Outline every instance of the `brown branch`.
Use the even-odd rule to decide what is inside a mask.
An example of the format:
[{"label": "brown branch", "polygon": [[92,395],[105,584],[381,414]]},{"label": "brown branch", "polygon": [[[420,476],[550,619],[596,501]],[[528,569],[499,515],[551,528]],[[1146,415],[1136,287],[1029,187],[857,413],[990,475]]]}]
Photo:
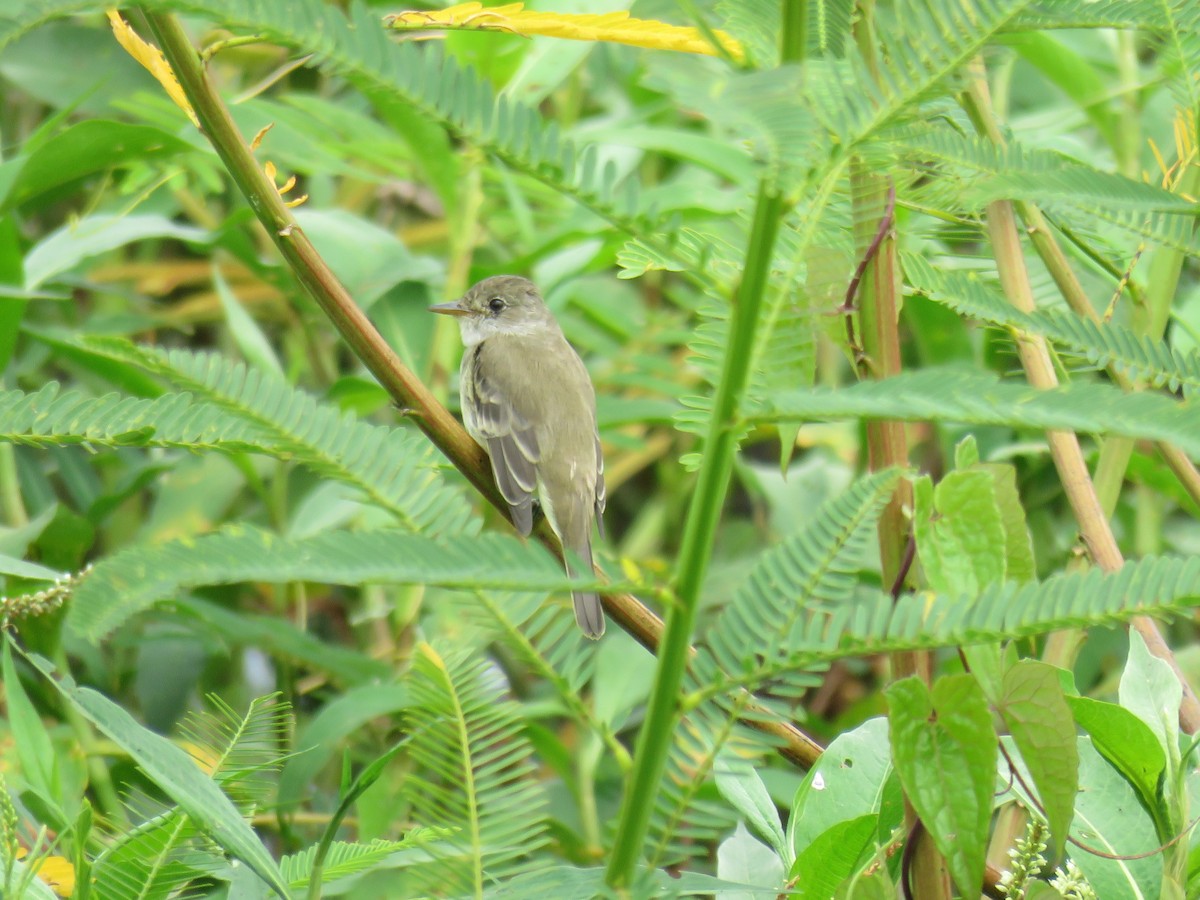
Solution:
[{"label": "brown branch", "polygon": [[[201,60],[175,15],[148,11],[144,13],[198,118],[203,131],[293,273],[333,323],[345,341],[393,399],[485,499],[508,518],[510,511],[495,485],[485,453],[412,371],[400,360],[319,255],[252,154],[202,64]],[[663,631],[662,620],[631,594],[612,593],[603,595],[604,607],[612,619],[652,653],[656,650]],[[798,765],[810,768],[820,756],[821,746],[793,725],[767,716],[759,704],[748,704],[746,724],[781,741],[779,753]],[[561,559],[561,547],[544,521],[535,535]]]},{"label": "brown branch", "polygon": [[[1046,436],[1054,463],[1091,559],[1105,572],[1115,572],[1123,566],[1124,560],[1096,494],[1077,437],[1073,432],[1047,431]],[[987,208],[987,226],[1003,290],[1010,303],[1023,313],[1033,312],[1036,308],[1025,262],[1013,204],[1008,200],[993,201]],[[1150,652],[1170,665],[1182,687],[1183,699],[1179,712],[1181,727],[1191,735],[1200,730],[1200,703],[1155,622],[1147,616],[1138,616],[1130,624],[1143,638]],[[1018,334],[1017,340],[1018,353],[1028,381],[1033,387],[1045,389],[1057,386],[1058,382],[1045,340],[1037,335]],[[979,129],[986,133],[986,122],[994,122],[983,63],[979,60],[964,97],[964,105]]]}]

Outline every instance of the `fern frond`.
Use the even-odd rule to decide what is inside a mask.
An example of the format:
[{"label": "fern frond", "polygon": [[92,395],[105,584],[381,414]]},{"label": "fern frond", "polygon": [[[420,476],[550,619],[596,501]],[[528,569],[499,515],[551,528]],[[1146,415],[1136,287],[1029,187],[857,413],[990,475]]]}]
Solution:
[{"label": "fern frond", "polygon": [[1194,256],[1199,252],[1191,235],[1198,214],[1197,205],[1158,186],[1134,180],[1117,173],[1106,172],[1056,152],[1026,147],[1015,141],[1002,147],[978,137],[967,137],[950,128],[935,126],[902,128],[896,135],[896,146],[921,169],[936,168],[938,177],[927,179],[927,186],[915,193],[920,203],[968,215],[978,214],[994,199],[1032,200],[1050,214],[1073,222],[1088,223],[1099,220],[1121,230]]},{"label": "fern frond", "polygon": [[1163,4],[1158,0],[1037,0],[1012,23],[1009,30],[1016,31],[1070,28],[1095,28],[1136,29],[1160,33],[1170,26],[1163,12]]},{"label": "fern frond", "polygon": [[[735,695],[729,698],[710,698],[689,711],[676,729],[658,795],[653,800],[654,805],[645,857],[650,866],[659,867],[675,863],[705,852],[734,826],[737,817],[727,804],[713,797],[712,781],[720,758],[743,732],[737,722],[748,695]],[[741,750],[749,755],[762,751],[761,740],[741,738]]]},{"label": "fern frond", "polygon": [[207,869],[216,872],[225,862],[218,853],[208,853],[205,849],[198,828],[181,810],[175,808],[150,819],[116,836],[114,841],[93,860],[93,896],[122,900],[143,900],[173,897]]},{"label": "fern frond", "polygon": [[1200,84],[1197,84],[1196,74],[1200,69],[1200,8],[1190,0],[1158,0],[1157,5],[1165,24],[1161,37],[1161,48],[1170,77],[1169,83],[1178,107],[1193,116],[1200,115]]},{"label": "fern frond", "polygon": [[[418,828],[411,829],[401,840],[376,839],[366,843],[334,842],[330,845],[322,870],[322,883],[330,883],[340,879],[363,874],[386,866],[391,858],[400,852],[419,847],[432,840],[446,836],[440,829]],[[299,891],[309,887],[314,861],[319,847],[315,844],[305,850],[294,854],[284,855],[280,861],[280,870],[285,880],[293,890]]]},{"label": "fern frond", "polygon": [[1200,558],[1151,557],[1126,563],[1118,572],[1107,574],[1098,569],[1054,575],[1042,582],[1005,582],[988,587],[973,597],[954,597],[921,593],[903,595],[895,602],[889,595],[879,594],[856,601],[831,613],[815,611],[802,643],[790,662],[792,667],[804,671],[847,657],[1019,639],[1065,629],[1119,624],[1139,615],[1172,615],[1200,605]]},{"label": "fern frond", "polygon": [[903,258],[906,274],[914,290],[964,315],[995,325],[1045,337],[1066,351],[1081,356],[1094,366],[1105,367],[1111,364],[1133,379],[1145,379],[1155,386],[1167,386],[1174,392],[1181,387],[1200,388],[1200,353],[1185,353],[1114,323],[1099,323],[1067,311],[1024,313],[1016,309],[996,290],[970,272],[937,270],[921,256],[905,254]]},{"label": "fern frond", "polygon": [[[760,69],[770,69],[778,63],[779,43],[782,4],[781,0],[720,0],[715,7],[723,16],[726,28],[737,36],[747,48],[751,57]],[[851,24],[855,6],[853,0],[809,0],[806,58],[822,56],[837,58],[843,57],[852,38]]]},{"label": "fern frond", "polygon": [[909,421],[949,421],[1041,430],[1052,429],[1160,440],[1175,444],[1194,458],[1200,458],[1200,405],[1149,392],[1128,394],[1106,384],[1072,383],[1043,391],[966,368],[937,367],[872,382],[864,382],[834,391],[820,388],[796,391],[770,398],[760,398],[749,406],[747,416],[750,421],[765,422],[875,418]]},{"label": "fern frond", "polygon": [[[534,776],[532,749],[522,734],[524,723],[519,707],[502,696],[482,659],[471,660],[465,651],[444,656],[428,645],[419,646],[410,679],[414,702],[407,717],[413,771],[407,782],[415,820],[424,825],[453,830],[454,834],[443,844],[425,846],[427,851],[440,857],[423,871],[441,896],[480,895],[486,882],[523,873],[538,865],[535,853],[550,840],[546,830],[547,804],[540,784]],[[456,853],[443,853],[448,846]]]},{"label": "fern frond", "polygon": [[562,602],[549,602],[535,594],[501,594],[497,592],[477,592],[472,596],[462,595],[448,599],[453,615],[463,620],[479,624],[486,634],[500,637],[522,663],[549,687],[577,720],[598,732],[602,731],[582,696],[583,688],[594,675],[598,643],[579,643],[571,615]]},{"label": "fern frond", "polygon": [[4,9],[0,12],[0,50],[41,25],[62,17],[81,13],[97,11],[97,3],[86,0],[30,0],[19,4],[6,4]]},{"label": "fern frond", "polygon": [[920,0],[906,5],[879,33],[879,77],[877,81],[861,58],[851,52],[848,62],[813,60],[806,85],[806,100],[817,117],[850,152],[914,110],[915,106],[951,78],[1028,5],[1029,0]]},{"label": "fern frond", "polygon": [[[736,673],[787,658],[802,635],[804,620],[813,608],[829,609],[850,602],[856,587],[856,573],[874,536],[875,523],[901,475],[891,470],[869,475],[818,508],[803,530],[759,556],[748,576],[708,631],[699,656],[708,655],[717,670]],[[711,668],[701,661],[706,674],[700,681],[711,681]]]},{"label": "fern frond", "polygon": [[236,421],[220,410],[195,404],[187,394],[165,395],[151,399],[124,397],[114,393],[98,397],[88,397],[77,391],[60,392],[59,384],[50,382],[32,395],[18,390],[0,391],[0,441],[36,447],[50,447],[77,444],[104,447],[148,446],[236,452],[268,452],[269,442],[261,431],[248,423]]},{"label": "fern frond", "polygon": [[786,698],[814,686],[817,681],[791,666],[796,649],[804,646],[805,631],[816,610],[848,605],[856,588],[855,570],[874,534],[875,523],[900,475],[889,470],[869,476],[821,507],[805,530],[760,556],[749,577],[712,625],[689,668],[685,691],[696,698],[677,731],[652,821],[652,844],[647,856],[653,866],[673,862],[708,846],[732,824],[729,808],[705,799],[705,789],[723,754],[733,752],[732,741],[739,756],[761,751],[761,738],[740,736],[739,719],[750,694],[732,689],[735,684],[755,691],[771,680],[775,696]]},{"label": "fern frond", "polygon": [[291,729],[291,706],[277,694],[253,699],[245,715],[240,715],[216,695],[210,694],[207,699],[212,711],[187,714],[180,730],[188,751],[200,766],[211,774],[235,803],[248,815],[263,807],[275,785],[269,775],[279,772],[286,755],[284,747]]},{"label": "fern frond", "polygon": [[[123,833],[94,861],[95,895],[116,900],[144,900],[170,897],[198,877],[213,874],[226,864],[220,852],[202,834],[193,821],[176,806]],[[182,730],[183,742],[193,758],[247,814],[265,801],[273,785],[261,776],[278,768],[283,758],[282,745],[289,725],[290,709],[274,695],[253,700],[245,716],[238,716],[227,704],[210,694],[214,712],[191,715]]]},{"label": "fern frond", "polygon": [[99,561],[79,582],[66,618],[67,629],[90,641],[100,640],[133,615],[187,587],[257,581],[280,583],[304,581],[353,585],[368,583],[424,583],[457,588],[548,591],[567,588],[572,581],[542,546],[495,533],[438,540],[396,531],[334,532],[290,540],[254,528],[233,526],[218,533],[146,546],[135,546]]},{"label": "fern frond", "polygon": [[478,520],[462,492],[449,484],[437,471],[437,455],[423,438],[409,430],[370,425],[295,388],[280,378],[212,353],[138,346],[120,339],[90,337],[77,342],[88,351],[141,368],[200,398],[263,435],[274,456],[290,456],[323,476],[350,485],[392,515],[406,528],[425,533],[472,533],[478,530]]}]

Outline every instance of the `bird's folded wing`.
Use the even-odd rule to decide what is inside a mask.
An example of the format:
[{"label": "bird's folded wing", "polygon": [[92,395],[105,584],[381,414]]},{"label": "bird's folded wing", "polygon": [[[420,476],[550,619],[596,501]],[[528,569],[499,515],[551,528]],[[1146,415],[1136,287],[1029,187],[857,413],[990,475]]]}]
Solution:
[{"label": "bird's folded wing", "polygon": [[476,404],[475,415],[475,427],[484,439],[498,487],[510,508],[514,525],[522,535],[528,535],[532,529],[532,504],[537,485],[536,466],[540,459],[540,452],[535,428],[514,406],[510,399],[495,381],[479,376],[477,371],[474,392]]},{"label": "bird's folded wing", "polygon": [[595,441],[595,449],[597,468],[597,474],[595,488],[595,511],[597,524],[601,538],[605,536],[603,513],[606,506],[606,488],[604,476],[604,463],[600,439],[598,432]]}]

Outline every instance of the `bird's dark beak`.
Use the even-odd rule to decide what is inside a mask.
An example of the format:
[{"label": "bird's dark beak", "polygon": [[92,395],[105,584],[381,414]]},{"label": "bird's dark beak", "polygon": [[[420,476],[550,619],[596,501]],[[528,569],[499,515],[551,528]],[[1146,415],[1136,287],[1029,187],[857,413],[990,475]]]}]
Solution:
[{"label": "bird's dark beak", "polygon": [[428,308],[431,312],[459,317],[469,315],[469,311],[462,307],[458,301],[433,305]]}]

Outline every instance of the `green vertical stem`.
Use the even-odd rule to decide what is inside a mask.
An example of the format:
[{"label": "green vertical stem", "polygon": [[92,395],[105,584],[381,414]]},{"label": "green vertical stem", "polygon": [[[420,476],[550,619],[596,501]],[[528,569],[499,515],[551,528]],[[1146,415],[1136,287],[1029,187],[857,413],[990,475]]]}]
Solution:
[{"label": "green vertical stem", "polygon": [[792,2],[784,5],[782,17],[781,56],[782,61],[799,61],[803,59],[806,53],[808,38],[808,2]]},{"label": "green vertical stem", "polygon": [[[670,605],[658,651],[659,659],[646,715],[638,737],[633,770],[624,795],[618,827],[605,878],[610,886],[624,891],[633,884],[679,712],[680,688],[688,659],[698,599],[712,551],[712,546],[728,487],[741,430],[738,407],[750,378],[749,368],[761,306],[769,282],[770,270],[784,203],[776,187],[765,177],[759,185],[741,280],[733,295],[729,334],[694,493],[689,507],[676,572],[675,602]],[[803,0],[785,0],[781,12],[785,30],[781,42],[781,62],[802,62],[805,51]]]},{"label": "green vertical stem", "polygon": [[608,884],[625,890],[632,885],[677,719],[681,684],[689,655],[689,645],[700,591],[711,555],[713,541],[727,491],[740,432],[738,406],[747,384],[757,322],[767,284],[772,256],[784,203],[775,189],[764,180],[759,188],[741,282],[733,299],[730,331],[695,490],[688,511],[677,569],[676,597],[667,616],[651,695],[635,752],[633,773],[625,792],[616,837],[607,872]]}]

